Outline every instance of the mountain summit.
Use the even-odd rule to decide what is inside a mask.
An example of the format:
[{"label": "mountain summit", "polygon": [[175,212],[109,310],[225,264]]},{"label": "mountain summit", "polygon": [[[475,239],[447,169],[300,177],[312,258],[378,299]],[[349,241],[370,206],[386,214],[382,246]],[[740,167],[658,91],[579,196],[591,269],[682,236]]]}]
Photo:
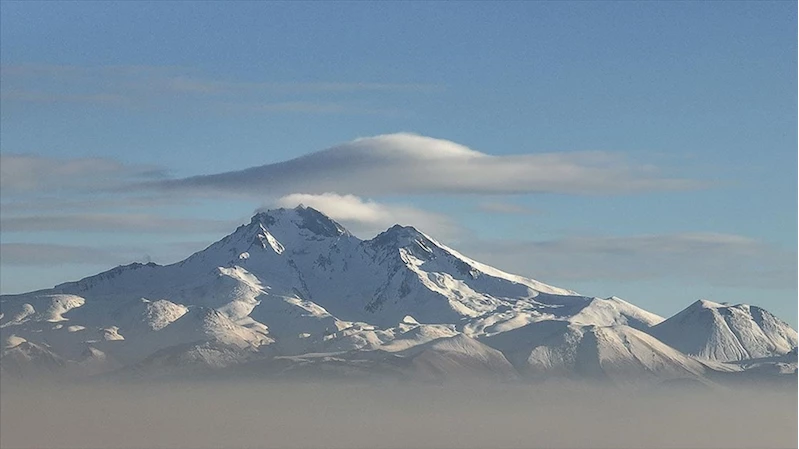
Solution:
[{"label": "mountain summit", "polygon": [[413,227],[396,225],[367,241],[355,237],[341,225],[312,207],[261,211],[229,235],[180,262],[171,265],[131,264],[44,291],[0,297],[0,335],[4,346],[0,369],[17,374],[43,366],[70,374],[114,370],[118,373],[173,373],[185,370],[240,369],[266,363],[262,375],[283,375],[298,370],[327,373],[331,370],[406,378],[434,372],[443,377],[467,375],[496,379],[587,375],[623,383],[631,379],[708,378],[720,363],[735,362],[721,371],[741,371],[744,359],[789,356],[797,341],[795,331],[760,308],[744,305],[729,307],[700,303],[667,320],[618,298],[589,297],[520,276],[513,275],[472,260]]},{"label": "mountain summit", "polygon": [[786,354],[797,346],[797,333],[786,324],[770,313],[758,307],[742,304],[732,306],[721,304],[706,300],[699,300],[684,310],[653,328],[652,334],[673,347],[689,354],[712,360],[747,360]]}]

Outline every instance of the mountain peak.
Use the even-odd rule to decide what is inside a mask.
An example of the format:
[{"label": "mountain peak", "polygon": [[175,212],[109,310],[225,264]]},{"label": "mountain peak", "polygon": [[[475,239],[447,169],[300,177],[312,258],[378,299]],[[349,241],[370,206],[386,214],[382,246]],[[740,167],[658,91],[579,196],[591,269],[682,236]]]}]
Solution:
[{"label": "mountain peak", "polygon": [[386,232],[397,233],[409,233],[420,234],[422,233],[412,226],[405,226],[398,224],[396,224],[388,228]]},{"label": "mountain peak", "polygon": [[316,235],[327,237],[351,236],[347,229],[323,213],[313,208],[301,204],[294,208],[280,208],[261,211],[255,214],[252,218],[250,224],[252,226],[260,224],[265,228],[271,230],[273,227],[291,224],[297,228],[306,230]]},{"label": "mountain peak", "polygon": [[724,307],[724,305],[705,299],[699,299],[690,305],[687,309],[714,309]]},{"label": "mountain peak", "polygon": [[299,205],[293,209],[294,213],[298,215],[302,220],[300,227],[308,230],[316,234],[331,237],[336,237],[345,235],[349,236],[351,234],[344,227],[323,213],[313,208]]},{"label": "mountain peak", "polygon": [[273,214],[276,210],[272,210],[268,211],[262,211],[257,213],[251,218],[250,225],[253,226],[262,225],[268,227],[275,224],[276,220]]},{"label": "mountain peak", "polygon": [[744,304],[731,305],[705,300],[698,300],[682,311],[652,328],[651,334],[672,347],[687,354],[713,360],[722,361],[741,360],[787,354],[796,344],[797,333],[786,324],[762,309]]},{"label": "mountain peak", "polygon": [[405,246],[415,241],[429,241],[430,239],[424,234],[411,226],[404,226],[397,224],[395,224],[372,239],[371,242],[378,245],[394,244],[399,247]]}]

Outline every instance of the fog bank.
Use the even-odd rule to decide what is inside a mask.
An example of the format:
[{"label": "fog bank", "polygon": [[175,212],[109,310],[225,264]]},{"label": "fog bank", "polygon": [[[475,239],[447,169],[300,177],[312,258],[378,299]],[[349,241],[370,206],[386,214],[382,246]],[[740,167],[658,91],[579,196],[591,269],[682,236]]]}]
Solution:
[{"label": "fog bank", "polygon": [[0,448],[24,448],[269,448],[292,449],[325,448],[372,449],[417,448],[743,448],[784,448],[797,446],[797,388],[730,390],[660,390],[652,392],[634,392],[575,385],[531,386],[405,386],[347,385],[322,383],[226,382],[168,383],[164,384],[54,386],[0,384]]}]

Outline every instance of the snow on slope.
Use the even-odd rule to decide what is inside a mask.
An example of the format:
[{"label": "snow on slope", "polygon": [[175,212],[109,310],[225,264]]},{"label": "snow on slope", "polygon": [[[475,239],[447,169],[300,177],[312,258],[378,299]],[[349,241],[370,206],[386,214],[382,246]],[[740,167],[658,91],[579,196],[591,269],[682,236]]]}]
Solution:
[{"label": "snow on slope", "polygon": [[188,310],[185,306],[173,303],[167,300],[161,300],[151,301],[141,297],[140,299],[127,302],[113,312],[112,317],[116,319],[115,323],[120,329],[122,333],[127,335],[132,334],[160,330],[184,315]]},{"label": "snow on slope", "polygon": [[258,358],[259,354],[252,351],[243,351],[235,345],[230,345],[217,341],[208,340],[170,346],[159,350],[133,365],[116,371],[110,374],[119,378],[140,380],[145,379],[176,379],[185,380],[189,378],[213,375],[226,368],[245,363],[253,359]]},{"label": "snow on slope", "polygon": [[215,342],[244,351],[255,351],[262,346],[269,345],[273,341],[268,335],[237,324],[220,311],[200,306],[195,306],[173,322],[159,330],[144,334],[134,341],[121,342],[116,348],[116,353],[119,358],[128,363],[142,359],[166,348],[194,344],[201,344],[207,342]]},{"label": "snow on slope", "polygon": [[540,380],[558,376],[583,377],[620,383],[660,382],[666,380],[685,378],[702,379],[707,367],[697,361],[664,344],[646,333],[625,325],[608,326],[578,325],[560,321],[544,321],[483,339],[484,343],[502,351],[525,377]]},{"label": "snow on slope", "polygon": [[19,337],[6,337],[4,347],[0,352],[0,377],[21,378],[30,378],[47,377],[62,374],[66,371],[67,362],[44,345],[33,343]]},{"label": "snow on slope", "polygon": [[399,354],[405,357],[409,358],[414,369],[416,378],[423,380],[467,380],[488,379],[502,381],[513,380],[517,378],[516,371],[501,352],[462,334],[440,338],[408,349]]},{"label": "snow on slope", "polygon": [[[76,282],[59,285],[55,290],[80,295],[88,300],[166,299],[178,304],[211,307],[222,311],[235,321],[251,316],[272,316],[275,308],[291,309],[311,302],[342,321],[367,322],[385,327],[396,325],[405,315],[412,315],[424,323],[455,323],[466,317],[479,316],[514,302],[538,296],[541,291],[567,294],[571,292],[486,267],[451,251],[413,228],[396,226],[368,241],[359,241],[336,223],[313,209],[300,207],[296,209],[283,209],[257,214],[248,225],[242,226],[229,236],[177,264],[166,266],[132,264]],[[295,315],[316,315],[304,310],[296,310]],[[329,320],[323,312],[317,315],[320,320]]]},{"label": "snow on slope", "polygon": [[[429,374],[448,367],[456,372],[483,371],[485,363],[496,365],[494,373],[506,379],[507,361],[527,375],[579,374],[621,377],[621,370],[652,378],[660,370],[669,378],[681,373],[702,374],[690,360],[641,331],[662,336],[665,342],[686,352],[693,349],[673,338],[702,334],[703,318],[685,329],[669,330],[672,323],[618,298],[592,298],[489,267],[466,257],[412,227],[397,225],[364,242],[314,208],[301,207],[260,212],[230,235],[173,265],[131,264],[44,291],[0,297],[0,340],[22,339],[65,360],[86,365],[95,371],[121,364],[151,373],[168,368],[170,363],[219,368],[229,364],[278,355],[295,368],[326,360],[349,371],[354,363],[389,372],[410,362],[427,350]],[[735,314],[730,319],[747,357],[787,352],[796,342],[796,333],[761,308],[735,306],[747,311],[760,332]],[[708,349],[726,355],[728,337],[709,338]],[[385,358],[378,362],[352,362],[357,353],[382,353]],[[461,349],[444,349],[445,341]],[[305,355],[328,354],[320,358]]]},{"label": "snow on slope", "polygon": [[645,330],[663,321],[662,317],[639,308],[617,297],[604,298],[593,298],[588,305],[583,308],[569,319],[570,322],[577,324],[605,326],[609,326],[618,324],[627,325],[636,329]]},{"label": "snow on slope", "polygon": [[5,327],[23,323],[27,321],[36,321],[57,322],[68,321],[63,315],[73,309],[80,307],[84,304],[84,299],[75,295],[49,294],[27,296],[26,301],[16,301],[3,308],[3,316],[0,320],[0,327]]},{"label": "snow on slope", "polygon": [[374,350],[352,351],[334,354],[308,354],[286,357],[278,357],[266,364],[260,360],[232,373],[260,376],[267,372],[270,376],[289,379],[333,379],[351,381],[355,379],[416,381],[429,382],[496,381],[505,382],[519,379],[516,371],[500,352],[462,334],[457,334],[433,339],[398,351]]},{"label": "snow on slope", "polygon": [[743,304],[732,306],[720,304],[701,299],[667,320],[650,329],[650,334],[682,352],[702,358],[717,361],[734,361],[767,357],[787,354],[797,346],[797,332],[770,313],[760,308]]}]

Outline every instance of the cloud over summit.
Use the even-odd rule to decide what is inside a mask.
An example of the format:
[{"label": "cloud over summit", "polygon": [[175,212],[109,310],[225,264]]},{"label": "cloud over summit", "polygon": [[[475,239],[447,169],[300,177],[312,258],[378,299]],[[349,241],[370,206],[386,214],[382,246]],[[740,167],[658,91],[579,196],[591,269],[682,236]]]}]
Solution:
[{"label": "cloud over summit", "polygon": [[416,226],[441,238],[450,238],[463,232],[459,225],[453,220],[445,215],[416,208],[412,206],[380,203],[352,195],[340,195],[333,193],[326,193],[317,195],[297,193],[285,196],[277,200],[276,205],[290,208],[301,204],[315,208],[345,225],[350,231],[363,238],[370,238],[396,224]]},{"label": "cloud over summit", "polygon": [[290,160],[235,171],[157,182],[156,186],[184,191],[221,192],[261,196],[268,192],[272,195],[286,195],[298,192],[321,194],[328,192],[366,196],[414,194],[513,194],[536,193],[589,194],[616,194],[657,190],[679,190],[699,187],[699,182],[662,177],[652,166],[632,164],[618,154],[602,152],[544,153],[498,156],[483,153],[451,141],[407,133],[398,133],[358,139]]}]

